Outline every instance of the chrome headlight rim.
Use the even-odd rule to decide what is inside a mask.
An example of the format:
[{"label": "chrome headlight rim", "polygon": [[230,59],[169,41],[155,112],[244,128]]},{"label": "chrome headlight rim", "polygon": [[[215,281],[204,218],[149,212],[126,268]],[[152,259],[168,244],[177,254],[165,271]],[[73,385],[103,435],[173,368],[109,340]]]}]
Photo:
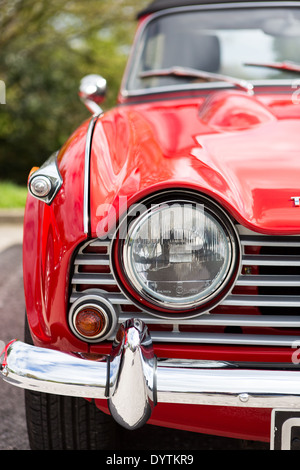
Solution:
[{"label": "chrome headlight rim", "polygon": [[[216,307],[230,292],[240,271],[241,259],[241,248],[239,238],[233,222],[227,213],[215,202],[207,196],[191,190],[167,190],[153,195],[139,202],[141,206],[147,208],[145,213],[135,217],[136,208],[136,204],[134,210],[129,209],[127,213],[121,221],[113,239],[111,246],[111,267],[114,276],[120,289],[126,297],[138,307],[144,311],[160,318],[191,318],[206,313]],[[213,294],[196,302],[192,302],[184,306],[177,304],[165,302],[159,302],[145,291],[137,286],[128,275],[128,271],[130,271],[124,262],[124,242],[127,240],[123,233],[128,233],[128,228],[132,224],[137,224],[142,217],[156,207],[160,207],[165,204],[180,204],[178,203],[199,204],[203,205],[205,212],[209,212],[223,228],[226,234],[230,249],[230,262],[224,278]],[[123,237],[119,236],[122,231]]]}]

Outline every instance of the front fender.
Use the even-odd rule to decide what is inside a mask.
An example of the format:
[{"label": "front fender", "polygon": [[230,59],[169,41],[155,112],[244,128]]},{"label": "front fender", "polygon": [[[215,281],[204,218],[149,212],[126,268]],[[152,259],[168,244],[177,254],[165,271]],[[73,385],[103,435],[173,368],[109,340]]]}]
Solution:
[{"label": "front fender", "polygon": [[63,180],[62,187],[50,206],[28,194],[24,219],[23,264],[25,299],[28,321],[34,343],[40,346],[51,343],[51,347],[66,351],[71,350],[86,350],[86,346],[71,335],[66,320],[67,314],[70,268],[74,250],[87,236],[84,230],[84,185],[85,153],[87,143],[89,120],[80,126],[73,134],[58,153],[57,160],[58,167]]}]

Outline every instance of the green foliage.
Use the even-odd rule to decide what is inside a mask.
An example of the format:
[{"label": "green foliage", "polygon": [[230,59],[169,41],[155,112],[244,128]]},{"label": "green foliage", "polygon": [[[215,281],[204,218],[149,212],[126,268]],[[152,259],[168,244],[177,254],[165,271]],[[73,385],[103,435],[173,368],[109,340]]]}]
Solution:
[{"label": "green foliage", "polygon": [[0,182],[0,209],[20,208],[24,208],[25,206],[27,195],[27,190],[26,186],[17,186],[16,184],[9,182]]},{"label": "green foliage", "polygon": [[32,166],[39,166],[54,151],[58,149],[77,126],[91,116],[78,97],[78,89],[81,78],[89,73],[98,73],[107,79],[109,92],[105,107],[110,107],[115,103],[121,79],[127,58],[126,52],[131,44],[136,26],[135,19],[136,13],[149,1],[137,0],[91,0],[84,2],[73,0],[66,2],[59,0],[0,0],[0,80],[4,80],[6,87],[6,104],[0,104],[0,180],[11,180],[22,184],[26,183],[28,173]]}]

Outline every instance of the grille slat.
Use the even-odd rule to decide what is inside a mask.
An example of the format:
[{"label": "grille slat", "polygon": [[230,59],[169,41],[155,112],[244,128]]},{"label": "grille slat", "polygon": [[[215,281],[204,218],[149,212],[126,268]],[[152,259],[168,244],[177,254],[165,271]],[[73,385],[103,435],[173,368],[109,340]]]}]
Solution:
[{"label": "grille slat", "polygon": [[253,306],[284,307],[300,307],[300,297],[292,296],[265,296],[261,295],[256,296],[252,295],[230,295],[223,301],[222,305],[231,306]]},{"label": "grille slat", "polygon": [[158,331],[150,333],[153,341],[162,343],[171,342],[183,343],[202,344],[236,345],[253,346],[267,346],[272,347],[276,346],[285,347],[290,347],[297,342],[299,343],[299,336],[267,335],[249,335],[245,334],[241,335],[237,334],[199,333],[193,332],[194,333],[176,332],[163,332]]},{"label": "grille slat", "polygon": [[251,265],[262,266],[296,266],[296,267],[300,266],[300,256],[296,256],[270,255],[245,255],[242,260],[242,264],[247,266]]},{"label": "grille slat", "polygon": [[[241,245],[246,246],[246,245],[251,246],[286,246],[287,241],[286,237],[277,237],[262,235],[240,235],[240,241]],[[290,236],[289,239],[289,247],[300,247],[300,237],[296,236]],[[241,232],[244,230],[242,228]]]},{"label": "grille slat", "polygon": [[300,276],[294,275],[285,275],[287,276],[281,275],[242,275],[237,279],[236,285],[241,286],[284,286],[288,287],[293,286],[300,286]]},{"label": "grille slat", "polygon": [[91,240],[80,248],[74,262],[74,273],[72,277],[72,291],[70,297],[70,304],[90,290],[97,291],[108,299],[116,309],[119,323],[136,316],[151,327],[151,335],[154,342],[229,345],[262,346],[273,346],[291,347],[295,341],[300,341],[300,236],[268,236],[255,233],[237,225],[242,249],[241,272],[232,291],[219,306],[212,311],[193,318],[179,319],[174,313],[174,318],[161,318],[136,308],[132,302],[121,292],[110,270],[109,248],[110,240]]},{"label": "grille slat", "polygon": [[77,265],[98,265],[109,266],[109,255],[105,254],[106,255],[96,254],[85,254],[83,255],[78,255],[75,260],[74,264]]},{"label": "grille slat", "polygon": [[[204,314],[199,317],[194,319],[164,319],[164,325],[182,325],[205,326],[218,326],[222,325],[227,326],[259,327],[290,328],[300,328],[300,318],[298,319],[293,316],[288,316],[284,317],[277,315],[272,316],[248,315],[232,315],[210,314]],[[139,318],[146,323],[150,325],[160,323],[162,322],[150,314],[144,313],[139,314]],[[137,314],[134,312],[128,312],[120,314],[119,319],[120,323],[124,322],[129,316],[133,317]]]},{"label": "grille slat", "polygon": [[72,279],[72,284],[75,285],[89,285],[87,284],[94,285],[115,285],[117,284],[115,280],[111,274],[105,274],[97,273],[93,274],[87,273],[80,273],[78,274],[74,274],[73,278]]},{"label": "grille slat", "polygon": [[[120,305],[132,305],[132,302],[125,297],[122,293],[113,293],[109,292],[109,293],[106,292],[101,290],[101,293],[106,295],[105,296],[111,303],[112,304],[117,306]],[[70,297],[70,303],[72,303],[76,301],[82,294],[82,293],[74,291],[73,291]]]}]

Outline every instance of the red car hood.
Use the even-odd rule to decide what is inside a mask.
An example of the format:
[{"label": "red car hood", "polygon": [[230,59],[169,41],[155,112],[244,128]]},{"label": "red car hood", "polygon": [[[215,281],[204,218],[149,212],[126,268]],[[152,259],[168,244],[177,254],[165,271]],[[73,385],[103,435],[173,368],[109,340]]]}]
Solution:
[{"label": "red car hood", "polygon": [[193,188],[216,199],[240,223],[258,232],[283,234],[300,233],[300,209],[292,198],[300,197],[300,106],[292,102],[291,95],[262,96],[258,99],[238,92],[219,91],[202,100],[198,98],[122,106],[102,116],[98,121],[94,135],[91,158],[91,226],[93,234],[99,233],[99,229],[115,217],[110,210],[111,204],[118,211],[120,205],[128,204],[157,189],[169,187],[184,187]]}]

